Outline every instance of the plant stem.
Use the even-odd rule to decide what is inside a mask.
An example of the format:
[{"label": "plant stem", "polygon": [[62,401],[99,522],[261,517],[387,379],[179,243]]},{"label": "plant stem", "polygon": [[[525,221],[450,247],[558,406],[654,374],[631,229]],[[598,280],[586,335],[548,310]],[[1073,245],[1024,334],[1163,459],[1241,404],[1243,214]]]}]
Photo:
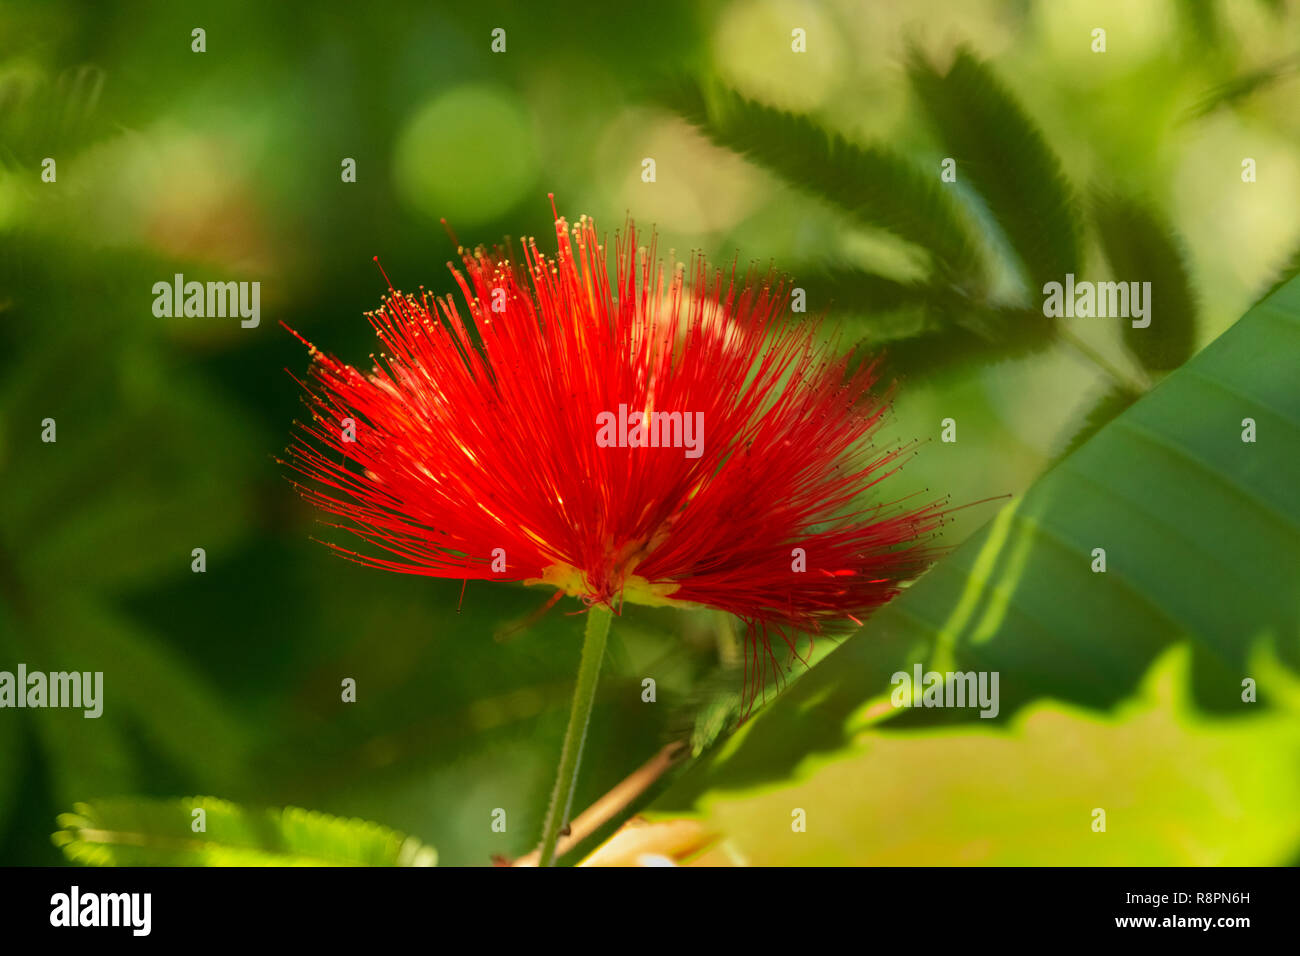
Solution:
[{"label": "plant stem", "polygon": [[553,864],[557,842],[570,812],[585,739],[612,615],[610,608],[593,604],[588,611],[580,666],[568,726],[566,730],[557,777],[544,825],[538,866],[545,867]]}]

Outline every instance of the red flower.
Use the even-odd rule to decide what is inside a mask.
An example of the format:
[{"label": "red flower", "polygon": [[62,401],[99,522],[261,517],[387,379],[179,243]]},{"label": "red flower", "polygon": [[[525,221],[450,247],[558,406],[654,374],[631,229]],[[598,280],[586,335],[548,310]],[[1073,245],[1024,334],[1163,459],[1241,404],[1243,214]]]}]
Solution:
[{"label": "red flower", "polygon": [[372,546],[363,552],[334,548],[372,567],[446,578],[524,581],[616,608],[624,601],[712,606],[733,613],[750,625],[752,678],[765,672],[774,631],[794,650],[794,634],[841,626],[889,600],[932,556],[922,543],[942,520],[939,502],[912,508],[900,501],[867,500],[869,491],[899,467],[904,448],[877,449],[867,441],[881,421],[888,400],[872,393],[877,367],[836,356],[813,322],[782,322],[789,294],[774,275],[712,273],[700,257],[665,274],[654,247],[638,248],[633,226],[615,240],[616,268],[611,276],[593,223],[584,217],[572,231],[557,217],[558,255],[548,260],[529,239],[522,264],[497,253],[462,251],[464,271],[451,268],[469,309],[465,316],[452,298],[392,292],[370,317],[384,351],[369,374],[316,351],[307,390],[314,423],[299,425],[290,456],[305,497]]}]

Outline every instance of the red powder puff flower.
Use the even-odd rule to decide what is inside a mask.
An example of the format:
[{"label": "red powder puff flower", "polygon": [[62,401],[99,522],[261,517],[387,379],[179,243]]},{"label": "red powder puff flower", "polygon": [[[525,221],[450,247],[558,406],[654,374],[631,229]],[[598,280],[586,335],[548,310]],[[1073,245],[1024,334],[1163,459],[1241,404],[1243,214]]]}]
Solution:
[{"label": "red powder puff flower", "polygon": [[572,231],[557,217],[558,254],[549,260],[528,240],[522,263],[481,249],[461,252],[465,271],[451,269],[467,303],[468,317],[452,298],[391,293],[370,317],[384,350],[368,374],[311,348],[313,364],[307,391],[314,422],[299,425],[289,463],[304,477],[303,496],[373,546],[367,553],[331,547],[372,567],[437,577],[544,583],[593,604],[705,605],[733,613],[749,625],[748,666],[761,683],[774,631],[792,649],[795,632],[815,633],[859,618],[890,599],[932,556],[921,543],[941,521],[939,504],[910,508],[900,501],[866,500],[871,489],[898,468],[903,448],[880,450],[868,443],[888,404],[872,393],[877,367],[835,356],[814,322],[782,323],[789,293],[775,277],[711,272],[701,258],[665,274],[654,247],[638,248],[634,226],[615,239],[616,267],[611,276],[593,222],[584,217]]},{"label": "red powder puff flower", "polygon": [[501,252],[461,251],[464,271],[451,268],[469,313],[451,298],[393,291],[370,317],[384,350],[368,374],[310,348],[314,361],[306,388],[313,422],[299,425],[289,457],[304,496],[369,545],[341,553],[376,568],[447,578],[522,581],[581,597],[589,606],[581,669],[538,859],[549,866],[568,814],[611,614],[626,600],[655,605],[709,606],[733,613],[748,624],[747,686],[763,687],[774,633],[795,653],[795,635],[842,627],[890,599],[932,556],[924,543],[942,519],[941,502],[915,506],[877,494],[875,486],[899,468],[904,448],[877,449],[870,441],[889,403],[873,392],[877,367],[840,358],[815,324],[783,322],[789,293],[775,276],[711,271],[700,256],[666,274],[651,245],[639,248],[632,225],[616,241],[612,275],[593,223],[585,217],[573,230],[556,214],[557,255],[549,260],[528,240],[521,263]]}]

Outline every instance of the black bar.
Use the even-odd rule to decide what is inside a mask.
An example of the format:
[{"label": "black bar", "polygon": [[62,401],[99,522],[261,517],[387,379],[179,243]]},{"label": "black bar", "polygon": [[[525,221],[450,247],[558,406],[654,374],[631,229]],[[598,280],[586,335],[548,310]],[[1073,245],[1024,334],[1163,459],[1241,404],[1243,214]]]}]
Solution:
[{"label": "black bar", "polygon": [[[1093,938],[1183,942],[1196,937],[1228,945],[1262,931],[1270,935],[1294,926],[1295,869],[953,869],[793,870],[735,869],[724,873],[684,872],[678,876],[565,870],[509,872],[505,869],[102,869],[61,867],[1,870],[0,923],[7,943],[31,937],[162,941],[336,943],[413,936],[438,949],[485,950],[540,945],[545,937],[584,939],[597,930],[615,948],[615,941],[671,944],[679,938],[734,940],[788,931],[813,943],[832,931],[851,929],[864,948],[889,940],[1070,941]],[[149,894],[147,937],[131,926],[54,926],[61,893],[70,905],[74,885],[84,914],[100,909],[100,894]],[[105,912],[119,906],[119,922],[143,924],[143,911],[126,910],[118,897]]]}]

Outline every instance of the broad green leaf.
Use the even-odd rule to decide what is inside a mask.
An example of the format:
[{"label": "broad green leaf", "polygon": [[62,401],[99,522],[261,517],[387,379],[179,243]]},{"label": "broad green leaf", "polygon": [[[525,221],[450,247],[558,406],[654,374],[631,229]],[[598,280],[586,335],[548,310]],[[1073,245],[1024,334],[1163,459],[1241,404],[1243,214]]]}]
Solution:
[{"label": "broad green leaf", "polygon": [[[756,865],[980,865],[1153,865],[1186,866],[1288,865],[1300,843],[1300,719],[1300,710],[1255,710],[1234,719],[1200,714],[1184,700],[1189,657],[1186,647],[1172,649],[1154,666],[1140,697],[1108,715],[1050,701],[1023,709],[1009,726],[941,728],[899,734],[884,726],[866,730],[834,756],[805,760],[795,777],[776,786],[733,792],[716,790],[699,803],[695,824],[714,837],[708,863],[730,860]],[[639,852],[666,856],[673,850],[643,843]],[[791,826],[796,809],[803,812],[807,827],[800,833]],[[1094,830],[1097,810],[1105,812],[1104,830]],[[1288,685],[1267,680],[1268,670],[1254,671],[1272,688]],[[675,817],[651,813],[650,820],[661,824]],[[1300,705],[1292,685],[1290,706]]]},{"label": "broad green leaf", "polygon": [[1023,266],[1031,296],[1045,281],[1062,281],[1066,273],[1076,272],[1080,261],[1080,232],[1074,195],[1059,162],[1036,125],[983,61],[965,47],[956,50],[951,67],[942,72],[914,48],[908,66],[909,79],[924,111],[928,114],[949,156],[956,160],[958,180],[973,185]]},{"label": "broad green leaf", "polygon": [[[1094,707],[1111,707],[1131,691],[1159,653],[1178,643],[1191,645],[1196,703],[1212,711],[1241,712],[1241,686],[1252,651],[1270,641],[1283,665],[1300,668],[1300,400],[1292,357],[1300,354],[1300,278],[1271,296],[998,513],[988,525],[936,565],[769,707],[688,772],[673,791],[672,806],[689,806],[701,792],[785,778],[809,753],[838,750],[858,732],[886,716],[905,726],[976,718],[971,710],[911,709],[899,717],[889,703],[890,676],[921,663],[926,670],[998,671],[1002,719],[1042,696]],[[1243,442],[1243,421],[1254,420],[1256,441]],[[1095,549],[1105,549],[1105,572],[1097,574]]]},{"label": "broad green leaf", "polygon": [[925,173],[905,158],[882,148],[858,146],[807,118],[755,103],[724,87],[681,83],[662,92],[661,100],[717,143],[741,154],[772,171],[805,192],[821,198],[865,225],[884,229],[919,246],[936,258],[944,273],[970,282],[979,272],[980,257],[960,208],[940,182],[937,169]]},{"label": "broad green leaf", "polygon": [[341,818],[298,808],[250,810],[209,796],[176,800],[150,800],[131,798],[77,804],[72,813],[60,814],[53,840],[71,861],[90,865],[229,866],[428,866],[436,864],[436,852],[416,839],[371,822]]},{"label": "broad green leaf", "polygon": [[1178,367],[1192,354],[1196,340],[1197,304],[1179,242],[1171,226],[1152,207],[1117,194],[1101,194],[1094,199],[1093,213],[1102,247],[1110,264],[1114,281],[1121,283],[1150,282],[1148,327],[1135,327],[1132,321],[1122,322],[1122,337],[1126,347],[1148,370],[1165,371]]}]

